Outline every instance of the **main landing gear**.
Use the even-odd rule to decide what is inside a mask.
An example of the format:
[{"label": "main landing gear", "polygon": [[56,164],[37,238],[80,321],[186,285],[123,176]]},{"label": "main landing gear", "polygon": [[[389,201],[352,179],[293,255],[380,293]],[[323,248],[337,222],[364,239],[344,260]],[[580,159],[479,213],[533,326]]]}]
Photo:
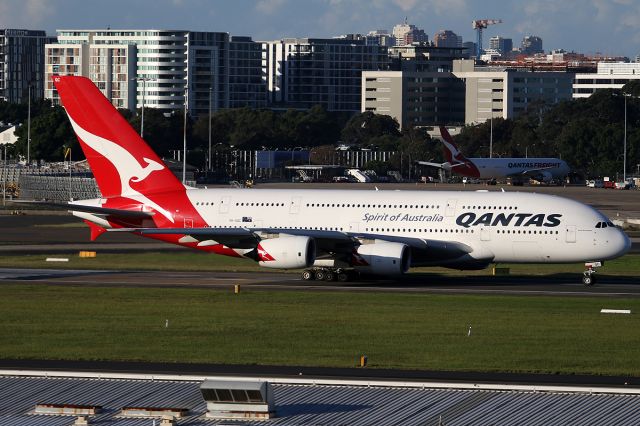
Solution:
[{"label": "main landing gear", "polygon": [[304,281],[309,281],[313,280],[322,281],[332,281],[345,282],[350,281],[355,278],[355,273],[341,268],[312,268],[306,269],[302,272],[301,277]]},{"label": "main landing gear", "polygon": [[596,268],[602,266],[602,262],[589,262],[584,264],[587,269],[583,272],[582,282],[586,286],[592,286],[595,282],[595,278]]}]

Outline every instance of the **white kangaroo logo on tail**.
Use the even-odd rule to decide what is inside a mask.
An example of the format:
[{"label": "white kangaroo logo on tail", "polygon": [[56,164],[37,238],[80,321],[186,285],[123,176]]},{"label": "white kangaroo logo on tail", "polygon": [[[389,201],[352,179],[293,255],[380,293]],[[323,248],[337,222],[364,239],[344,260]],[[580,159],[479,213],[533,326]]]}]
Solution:
[{"label": "white kangaroo logo on tail", "polygon": [[153,160],[146,158],[142,159],[148,164],[143,167],[133,155],[128,151],[112,141],[93,134],[87,131],[77,124],[69,114],[67,114],[74,130],[83,142],[111,162],[119,175],[121,184],[121,196],[127,198],[142,202],[158,211],[171,222],[175,222],[172,216],[169,212],[147,197],[131,187],[130,182],[140,182],[146,179],[152,172],[161,170],[166,167]]}]

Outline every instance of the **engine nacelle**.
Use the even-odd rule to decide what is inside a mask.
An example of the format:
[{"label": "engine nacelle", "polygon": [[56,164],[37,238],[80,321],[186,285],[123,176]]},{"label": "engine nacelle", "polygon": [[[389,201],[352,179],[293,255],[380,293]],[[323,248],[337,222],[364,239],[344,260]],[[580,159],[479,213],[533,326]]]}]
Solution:
[{"label": "engine nacelle", "polygon": [[260,266],[278,269],[295,269],[308,267],[314,264],[316,256],[316,244],[313,238],[305,236],[280,236],[279,238],[265,239],[258,244],[257,251],[258,262]]},{"label": "engine nacelle", "polygon": [[411,264],[411,249],[406,245],[401,243],[387,242],[378,242],[371,244],[365,244],[358,246],[352,263],[355,269],[361,272],[379,275],[398,275],[407,272]]},{"label": "engine nacelle", "polygon": [[547,183],[551,181],[553,178],[553,174],[547,171],[541,171],[540,174],[541,180],[543,183]]}]

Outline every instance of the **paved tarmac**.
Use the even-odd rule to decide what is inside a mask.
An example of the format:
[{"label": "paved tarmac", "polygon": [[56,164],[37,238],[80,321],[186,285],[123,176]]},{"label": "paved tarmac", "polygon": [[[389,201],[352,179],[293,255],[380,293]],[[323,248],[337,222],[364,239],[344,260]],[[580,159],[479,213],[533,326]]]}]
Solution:
[{"label": "paved tarmac", "polygon": [[177,272],[155,271],[112,271],[0,268],[0,284],[34,284],[60,286],[101,287],[193,288],[201,288],[224,291],[233,291],[235,285],[240,285],[241,289],[263,291],[362,292],[417,293],[444,294],[490,294],[532,296],[561,296],[578,297],[582,296],[615,297],[640,297],[640,281],[635,277],[624,277],[599,275],[596,286],[586,287],[581,284],[581,274],[562,274],[547,276],[488,276],[458,277],[427,273],[409,274],[399,279],[368,280],[346,283],[315,281],[302,281],[297,273],[249,272]]}]

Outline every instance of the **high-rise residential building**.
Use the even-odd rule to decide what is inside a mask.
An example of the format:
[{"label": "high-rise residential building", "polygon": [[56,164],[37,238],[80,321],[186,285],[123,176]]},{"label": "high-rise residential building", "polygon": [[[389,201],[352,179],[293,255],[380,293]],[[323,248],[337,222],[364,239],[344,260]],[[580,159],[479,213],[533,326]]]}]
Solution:
[{"label": "high-rise residential building", "polygon": [[387,30],[377,30],[371,31],[366,35],[367,44],[376,44],[382,46],[390,47],[396,45],[396,40],[394,36],[390,34]]},{"label": "high-rise residential building", "polygon": [[428,36],[423,30],[418,28],[414,25],[407,23],[406,18],[404,23],[394,26],[393,31],[393,35],[396,41],[396,46],[402,46],[409,45],[415,43],[424,43],[428,42]]},{"label": "high-rise residential building", "polygon": [[466,58],[470,58],[475,57],[477,48],[476,42],[468,41],[462,43],[463,50],[462,53],[465,59]]},{"label": "high-rise residential building", "polygon": [[453,63],[453,74],[465,82],[465,120],[467,124],[481,123],[493,117],[514,118],[540,102],[547,104],[553,104],[572,98],[572,84],[575,73],[563,71],[533,71],[525,66],[521,69],[512,67],[476,67],[473,60],[458,60]]},{"label": "high-rise residential building", "polygon": [[249,37],[232,36],[229,45],[229,108],[249,107],[254,108],[263,108],[267,106],[267,89],[266,75],[263,75],[263,43],[254,41]]},{"label": "high-rise residential building", "polygon": [[306,109],[314,105],[321,105],[331,111],[359,112],[361,99],[361,71],[388,69],[387,47],[378,45],[367,45],[365,40],[299,38],[264,42],[263,64],[267,82],[269,104],[273,107]]},{"label": "high-rise residential building", "polygon": [[436,47],[462,47],[462,37],[449,30],[440,30],[435,34],[433,38],[433,42]]},{"label": "high-rise residential building", "polygon": [[496,50],[502,55],[507,54],[513,50],[513,42],[511,38],[504,38],[500,36],[495,36],[490,38],[490,49]]},{"label": "high-rise residential building", "polygon": [[603,62],[599,62],[597,66],[597,73],[584,73],[576,74],[573,86],[573,98],[587,98],[597,91],[605,89],[621,89],[626,83],[636,80],[640,80],[640,63],[636,62],[632,63],[618,62],[611,63]]},{"label": "high-rise residential building", "polygon": [[171,111],[182,110],[186,102],[189,113],[195,116],[208,112],[210,95],[213,102],[212,110],[229,107],[229,37],[227,33],[213,32],[196,32],[176,30],[58,30],[58,42],[45,45],[45,97],[58,101],[58,97],[51,80],[51,75],[81,75],[90,78],[116,107],[133,109],[145,106]]},{"label": "high-rise residential building", "polygon": [[523,38],[521,45],[521,49],[520,49],[523,54],[532,55],[538,53],[544,53],[542,38],[535,36],[527,36]]},{"label": "high-rise residential building", "polygon": [[44,50],[45,44],[56,39],[51,37],[47,37],[45,31],[20,29],[0,29],[0,99],[13,103],[26,102],[30,91],[32,99],[42,99],[44,86]]}]

